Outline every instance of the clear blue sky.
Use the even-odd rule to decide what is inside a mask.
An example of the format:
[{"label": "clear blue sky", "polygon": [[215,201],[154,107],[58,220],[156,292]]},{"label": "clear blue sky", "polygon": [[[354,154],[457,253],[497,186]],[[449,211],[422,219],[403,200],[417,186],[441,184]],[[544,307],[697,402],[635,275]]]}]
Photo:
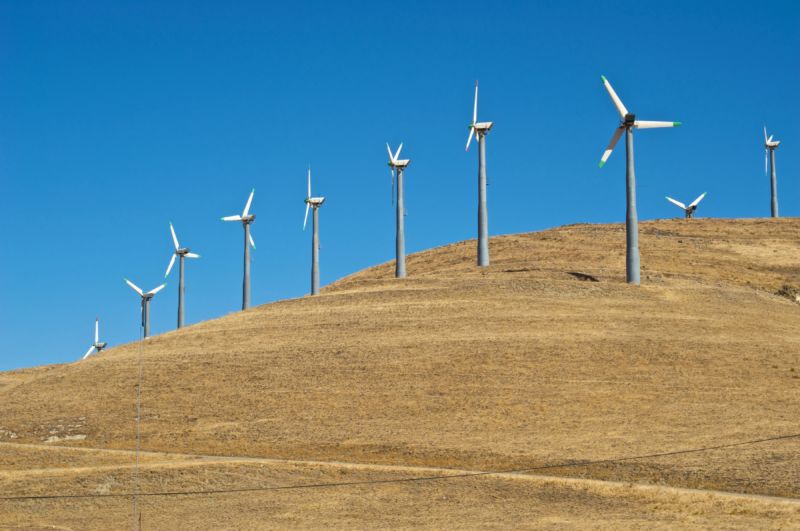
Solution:
[{"label": "clear blue sky", "polygon": [[[405,142],[404,154],[413,160],[405,178],[409,253],[476,236],[476,151],[464,152],[475,78],[481,81],[480,119],[496,122],[488,140],[490,234],[532,231],[574,222],[621,222],[624,218],[624,149],[618,149],[601,171],[596,166],[619,118],[599,80],[605,73],[629,108],[642,119],[683,121],[682,129],[643,131],[635,136],[639,211],[643,219],[674,217],[681,213],[663,199],[665,194],[688,201],[708,190],[699,216],[752,217],[769,215],[769,186],[763,170],[762,123],[784,142],[777,154],[781,215],[800,216],[800,3],[792,1],[750,2],[484,2],[322,2],[0,1],[0,370],[78,359],[91,343],[94,316],[101,316],[102,338],[115,345],[138,338],[139,300],[121,279],[126,276],[147,290],[161,283],[171,250],[168,222],[173,220],[181,241],[203,256],[187,267],[187,322],[197,322],[236,311],[240,306],[242,228],[218,218],[240,212],[251,188],[256,187],[252,294],[254,305],[306,294],[309,288],[310,232],[301,232],[306,166],[313,166],[315,193],[328,197],[321,213],[321,268],[323,284],[393,257],[394,222],[384,142]],[[175,327],[177,280],[175,275],[151,305],[153,334]]]}]

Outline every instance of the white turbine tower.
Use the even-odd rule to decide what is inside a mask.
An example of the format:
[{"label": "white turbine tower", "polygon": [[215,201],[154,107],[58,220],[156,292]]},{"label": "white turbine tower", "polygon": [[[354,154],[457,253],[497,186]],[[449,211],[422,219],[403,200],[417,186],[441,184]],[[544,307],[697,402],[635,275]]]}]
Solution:
[{"label": "white turbine tower", "polygon": [[695,212],[700,201],[706,196],[706,192],[704,192],[691,203],[688,206],[683,203],[672,198],[666,195],[666,199],[677,206],[683,210],[685,215],[685,219],[689,219],[693,218]]},{"label": "white turbine tower", "polygon": [[488,240],[488,217],[486,191],[487,180],[486,169],[485,138],[494,122],[477,122],[478,98],[478,82],[476,81],[474,98],[473,117],[465,150],[468,150],[473,136],[477,135],[479,147],[478,168],[478,233],[477,262],[480,267],[488,266],[490,262]]},{"label": "white turbine tower", "polygon": [[250,231],[250,225],[255,219],[257,215],[249,213],[255,190],[253,189],[250,194],[243,211],[241,215],[226,216],[221,218],[224,221],[240,221],[244,229],[244,261],[243,284],[243,295],[242,310],[247,309],[250,305],[250,245],[254,250],[256,246]]},{"label": "white turbine tower", "polygon": [[396,171],[397,187],[396,222],[396,270],[395,274],[396,278],[406,278],[406,272],[405,247],[404,230],[404,218],[405,214],[404,203],[404,190],[403,183],[404,171],[411,161],[408,159],[398,159],[403,146],[402,142],[398,147],[397,152],[393,154],[388,143],[386,145],[389,158],[388,164],[391,168],[393,192],[395,184],[395,173]]},{"label": "white turbine tower", "polygon": [[85,354],[82,359],[85,359],[89,356],[95,351],[99,352],[103,350],[107,346],[107,342],[99,342],[99,318],[96,318],[94,340],[94,342],[90,348]]},{"label": "white turbine tower", "polygon": [[311,282],[311,294],[315,295],[319,293],[320,276],[319,273],[319,221],[318,210],[325,201],[325,197],[313,197],[311,189],[311,171],[309,166],[308,172],[307,189],[307,196],[305,199],[306,207],[303,228],[305,231],[309,210],[313,208],[312,225],[312,259]]},{"label": "white turbine tower", "polygon": [[129,280],[128,279],[124,279],[129,286],[141,296],[141,308],[142,318],[141,323],[144,330],[142,335],[145,339],[149,337],[150,333],[150,327],[149,308],[150,302],[154,295],[163,289],[167,285],[165,283],[147,292],[145,292]]},{"label": "white turbine tower", "polygon": [[623,132],[626,134],[626,152],[627,156],[626,169],[626,200],[627,204],[626,219],[626,279],[628,283],[640,285],[640,262],[638,242],[638,219],[636,209],[635,176],[634,171],[633,144],[633,129],[641,129],[675,127],[682,124],[678,122],[654,121],[643,121],[637,120],[634,114],[628,112],[621,100],[605,77],[601,76],[602,81],[620,115],[620,123],[613,135],[610,143],[604,153],[599,164],[600,169],[605,164]]},{"label": "white turbine tower", "polygon": [[169,226],[175,250],[171,257],[168,267],[165,274],[165,278],[168,278],[177,256],[180,260],[179,269],[179,287],[177,328],[184,327],[184,315],[185,308],[184,304],[185,296],[184,270],[185,272],[184,261],[185,258],[200,258],[198,254],[190,252],[190,248],[181,248],[172,223],[170,222]]},{"label": "white turbine tower", "polygon": [[777,188],[777,182],[775,162],[775,151],[780,144],[781,141],[773,140],[773,135],[767,136],[766,126],[764,126],[765,154],[765,174],[768,174],[768,161],[771,166],[771,174],[770,178],[771,186],[771,216],[775,218],[779,217],[778,209]]}]

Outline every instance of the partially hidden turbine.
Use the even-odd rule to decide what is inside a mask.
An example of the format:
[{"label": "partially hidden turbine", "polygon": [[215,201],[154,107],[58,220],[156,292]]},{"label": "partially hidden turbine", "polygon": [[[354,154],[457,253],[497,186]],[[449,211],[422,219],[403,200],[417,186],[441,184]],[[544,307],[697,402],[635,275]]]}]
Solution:
[{"label": "partially hidden turbine", "polygon": [[311,294],[315,295],[319,293],[320,278],[319,271],[319,221],[318,210],[325,201],[325,197],[313,197],[311,189],[311,171],[309,166],[307,181],[307,195],[304,201],[306,206],[303,228],[304,231],[306,227],[309,209],[313,209],[312,224],[312,257],[311,280]]},{"label": "partially hidden turbine", "polygon": [[168,267],[165,274],[165,278],[168,277],[177,257],[179,257],[179,286],[178,307],[177,328],[184,327],[184,314],[185,308],[184,304],[185,296],[184,258],[200,258],[198,254],[190,252],[190,248],[182,248],[179,243],[172,223],[170,221],[169,226],[175,250],[171,257]]},{"label": "partially hidden turbine", "polygon": [[634,114],[628,112],[621,100],[605,77],[601,76],[602,81],[621,117],[620,123],[615,131],[609,144],[603,155],[599,164],[600,169],[605,164],[623,132],[626,134],[626,202],[627,206],[626,217],[626,279],[628,283],[640,285],[640,261],[638,243],[638,220],[637,216],[633,148],[633,129],[663,128],[680,126],[681,122],[651,121],[645,121],[637,120]]},{"label": "partially hidden turbine", "polygon": [[477,135],[479,147],[478,164],[478,230],[477,253],[477,262],[480,267],[488,266],[490,261],[488,239],[488,217],[486,191],[486,185],[487,181],[486,170],[485,137],[493,126],[493,122],[477,122],[478,98],[478,84],[476,80],[472,123],[469,126],[469,134],[465,150],[468,150],[473,136]]},{"label": "partially hidden turbine", "polygon": [[143,334],[144,340],[150,336],[150,316],[149,307],[151,299],[167,285],[165,283],[147,292],[145,292],[128,279],[123,280],[135,291],[141,296],[141,324],[143,328]]},{"label": "partially hidden turbine", "polygon": [[403,146],[402,142],[394,155],[388,143],[386,145],[389,158],[388,164],[391,169],[393,190],[395,185],[395,171],[396,173],[397,198],[396,209],[396,269],[395,274],[396,278],[406,278],[406,272],[405,245],[404,232],[404,218],[405,214],[404,203],[404,192],[403,183],[404,171],[411,161],[408,159],[398,159]]},{"label": "partially hidden turbine", "polygon": [[250,209],[254,194],[255,189],[253,189],[250,194],[243,211],[241,215],[226,216],[221,218],[224,221],[240,221],[244,229],[244,260],[243,287],[242,310],[247,309],[250,305],[250,245],[254,250],[256,246],[250,231],[250,225],[256,218],[256,214],[250,214]]},{"label": "partially hidden turbine", "polygon": [[695,212],[700,201],[706,196],[706,192],[704,192],[691,203],[688,206],[683,203],[672,198],[666,195],[666,199],[683,210],[685,215],[685,219],[689,219],[693,218]]},{"label": "partially hidden turbine", "polygon": [[777,188],[777,182],[775,162],[775,151],[780,144],[781,141],[773,140],[773,135],[767,136],[766,126],[764,126],[765,154],[765,174],[768,174],[768,162],[770,163],[771,169],[770,181],[771,183],[771,216],[775,218],[779,217],[778,209]]},{"label": "partially hidden turbine", "polygon": [[84,355],[81,359],[85,359],[89,356],[94,352],[97,351],[98,353],[104,349],[107,345],[107,343],[99,341],[99,318],[96,318],[95,327],[94,341],[92,345],[88,351]]}]

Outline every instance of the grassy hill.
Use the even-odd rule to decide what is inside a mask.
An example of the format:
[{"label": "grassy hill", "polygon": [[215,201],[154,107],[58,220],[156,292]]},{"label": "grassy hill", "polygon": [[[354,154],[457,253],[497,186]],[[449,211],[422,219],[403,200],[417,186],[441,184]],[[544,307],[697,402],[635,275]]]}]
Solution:
[{"label": "grassy hill", "polygon": [[[800,498],[800,437],[748,443],[800,432],[800,305],[792,298],[800,283],[800,220],[693,220],[649,221],[641,225],[642,287],[624,283],[624,227],[620,225],[572,225],[542,232],[491,238],[492,266],[481,270],[474,265],[475,241],[461,242],[409,256],[407,280],[393,279],[393,262],[367,269],[324,288],[321,295],[270,304],[110,350],[81,362],[0,373],[0,491],[10,495],[57,492],[129,493],[134,427],[137,360],[142,357],[142,448],[149,452],[143,463],[143,489],[155,491],[337,482],[343,477],[382,480],[471,471],[530,469],[548,476],[493,476],[288,492],[233,494],[175,502],[156,496],[146,500],[154,526],[191,521],[198,503],[217,504],[225,526],[242,527],[265,525],[310,526],[486,526],[518,523],[586,526],[715,525],[721,521],[743,526],[800,521],[800,502],[762,497]],[[98,528],[129,517],[130,501],[110,499],[2,501],[0,511],[14,524],[77,522],[91,510],[103,512]],[[747,495],[733,498],[685,489],[723,491]]]}]

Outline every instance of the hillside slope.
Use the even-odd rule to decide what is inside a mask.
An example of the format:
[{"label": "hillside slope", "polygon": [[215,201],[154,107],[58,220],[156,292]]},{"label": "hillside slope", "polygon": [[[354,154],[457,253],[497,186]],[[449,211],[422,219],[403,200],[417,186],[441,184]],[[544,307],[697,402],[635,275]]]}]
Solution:
[{"label": "hillside slope", "polygon": [[[371,268],[325,287],[321,295],[265,305],[133,344],[117,347],[82,362],[0,373],[0,442],[73,445],[89,448],[133,449],[137,357],[142,358],[142,448],[152,451],[479,470],[500,470],[548,466],[546,474],[799,498],[800,441],[797,437],[721,448],[715,447],[800,433],[800,305],[777,292],[784,286],[800,287],[800,219],[648,221],[641,225],[642,287],[624,284],[624,228],[620,225],[572,225],[542,232],[491,238],[492,266],[483,270],[474,266],[474,241],[458,243],[409,256],[407,280],[392,279],[393,262]],[[701,448],[717,449],[580,466],[561,466],[582,461],[626,458]]]}]

